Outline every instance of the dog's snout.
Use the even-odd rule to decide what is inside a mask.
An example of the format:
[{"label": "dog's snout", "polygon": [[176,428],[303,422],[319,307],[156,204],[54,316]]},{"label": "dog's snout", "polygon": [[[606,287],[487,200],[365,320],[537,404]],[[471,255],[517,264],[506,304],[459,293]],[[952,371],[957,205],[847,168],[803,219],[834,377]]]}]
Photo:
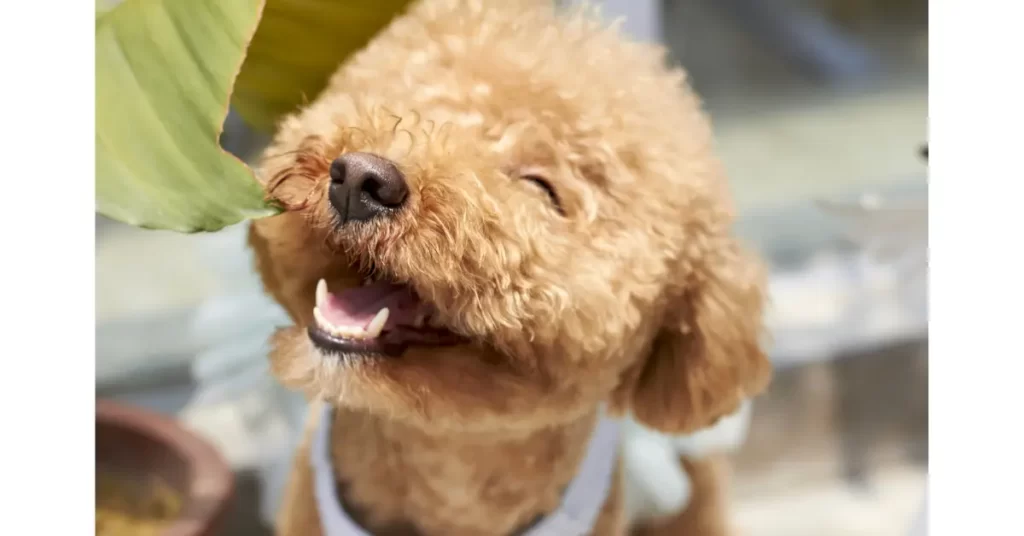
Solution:
[{"label": "dog's snout", "polygon": [[365,221],[399,208],[404,204],[408,196],[409,190],[404,176],[394,163],[378,155],[367,153],[349,153],[338,158],[332,162],[330,169],[331,183],[329,189],[329,200],[343,222],[354,221]]}]

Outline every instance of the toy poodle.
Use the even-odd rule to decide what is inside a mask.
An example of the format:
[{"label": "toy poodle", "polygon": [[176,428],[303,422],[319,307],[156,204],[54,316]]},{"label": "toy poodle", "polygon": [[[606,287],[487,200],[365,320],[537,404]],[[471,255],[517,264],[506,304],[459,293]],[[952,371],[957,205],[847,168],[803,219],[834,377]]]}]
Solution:
[{"label": "toy poodle", "polygon": [[[708,428],[766,387],[771,369],[762,349],[763,268],[731,235],[734,215],[723,169],[714,155],[710,125],[682,70],[667,68],[661,48],[628,42],[588,9],[560,14],[549,1],[421,0],[339,68],[317,99],[282,122],[258,172],[268,194],[287,209],[282,214],[252,223],[249,238],[265,288],[295,322],[273,334],[270,360],[277,379],[315,400],[278,521],[279,535],[416,534],[436,536],[626,534],[640,523],[626,512],[620,426],[623,416],[659,434],[687,434]],[[700,505],[694,536],[719,533],[721,497],[700,497],[706,489],[718,494],[715,457],[686,462],[697,486],[691,503]]]}]

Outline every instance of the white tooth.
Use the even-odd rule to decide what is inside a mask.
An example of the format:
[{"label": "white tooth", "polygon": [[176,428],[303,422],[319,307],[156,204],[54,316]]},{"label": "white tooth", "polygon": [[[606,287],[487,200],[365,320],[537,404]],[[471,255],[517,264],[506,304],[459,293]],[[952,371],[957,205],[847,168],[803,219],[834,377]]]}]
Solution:
[{"label": "white tooth", "polygon": [[320,279],[317,285],[316,292],[316,305],[319,306],[325,303],[327,298],[328,292],[328,287],[326,282],[324,279]]},{"label": "white tooth", "polygon": [[426,313],[418,313],[413,323],[414,327],[419,328],[423,327],[426,317]]},{"label": "white tooth", "polygon": [[381,309],[365,329],[366,336],[373,338],[379,337],[389,316],[389,309],[385,307]]},{"label": "white tooth", "polygon": [[349,332],[349,338],[360,340],[367,337],[367,333],[363,329],[356,327],[350,327]]},{"label": "white tooth", "polygon": [[314,307],[313,311],[313,315],[316,323],[322,328],[332,333],[334,326],[326,320],[322,313],[318,307]]}]

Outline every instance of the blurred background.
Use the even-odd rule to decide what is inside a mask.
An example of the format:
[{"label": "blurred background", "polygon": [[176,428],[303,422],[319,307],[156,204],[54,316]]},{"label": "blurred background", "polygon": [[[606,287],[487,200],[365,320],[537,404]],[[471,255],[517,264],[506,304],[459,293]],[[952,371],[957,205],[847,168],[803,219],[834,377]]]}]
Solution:
[{"label": "blurred background", "polygon": [[[927,163],[918,155],[927,133],[927,1],[919,0],[607,0],[601,3],[608,18],[625,17],[624,30],[638,39],[667,44],[673,62],[682,62],[710,111],[741,214],[740,233],[770,261],[772,354],[778,372],[768,393],[757,400],[746,445],[735,455],[734,494],[737,527],[747,536],[905,536],[923,505],[927,470]],[[267,370],[265,340],[274,327],[288,323],[286,315],[262,294],[244,244],[245,226],[206,236],[140,230],[97,217],[97,396],[136,404],[178,417],[221,449],[237,473],[238,495],[224,534],[270,534],[262,522],[277,505],[279,489],[303,414],[303,400],[275,385]],[[265,142],[230,115],[222,144],[244,158],[251,158]]]}]

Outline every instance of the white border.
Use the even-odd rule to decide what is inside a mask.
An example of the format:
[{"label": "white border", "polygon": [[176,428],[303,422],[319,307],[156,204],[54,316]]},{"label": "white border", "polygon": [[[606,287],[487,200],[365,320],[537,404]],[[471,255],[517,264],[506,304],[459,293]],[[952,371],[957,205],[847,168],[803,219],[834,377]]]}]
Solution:
[{"label": "white border", "polygon": [[30,2],[11,3],[0,21],[0,51],[3,67],[0,96],[3,106],[2,208],[0,212],[0,233],[3,237],[0,267],[3,271],[4,343],[1,393],[4,428],[0,461],[4,501],[4,534],[90,534],[94,526],[94,389],[93,385],[94,341],[94,2]]},{"label": "white border", "polygon": [[[1007,534],[1019,526],[1022,460],[1020,430],[1024,372],[1024,352],[1017,338],[1022,331],[1022,229],[1022,100],[1024,92],[1019,69],[1024,6],[1017,2],[932,2],[931,85],[932,306],[931,311],[931,458],[930,533],[934,535]],[[2,456],[3,485],[9,496],[4,525],[17,533],[44,532],[75,535],[91,525],[93,494],[92,355],[94,347],[93,308],[93,115],[93,6],[88,2],[43,3],[19,1],[0,22],[0,48],[4,55],[3,96],[6,133],[3,188],[4,288],[8,314],[2,405],[6,430]]]},{"label": "white border", "polygon": [[946,536],[1010,534],[1020,530],[1024,450],[1021,410],[1024,405],[1024,350],[1019,337],[1024,336],[1022,248],[1024,244],[1024,188],[1022,133],[1024,88],[1019,66],[1024,17],[1024,6],[1019,2],[977,1],[969,2],[931,2],[930,38],[931,278],[930,494],[928,500],[930,535]]}]

